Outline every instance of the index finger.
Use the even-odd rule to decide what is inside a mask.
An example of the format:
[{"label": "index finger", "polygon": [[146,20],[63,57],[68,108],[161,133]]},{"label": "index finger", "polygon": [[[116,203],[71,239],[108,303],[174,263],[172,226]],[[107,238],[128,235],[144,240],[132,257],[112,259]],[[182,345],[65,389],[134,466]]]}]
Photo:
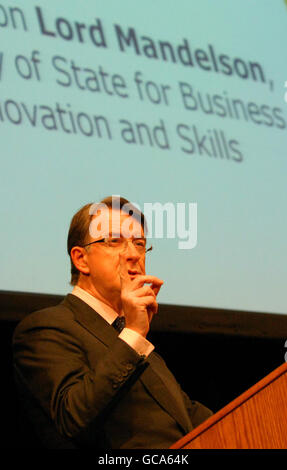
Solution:
[{"label": "index finger", "polygon": [[134,282],[135,289],[136,288],[142,287],[145,284],[151,284],[151,286],[150,286],[156,294],[158,293],[163,283],[163,280],[160,279],[155,276],[149,275],[137,275],[133,282]]}]

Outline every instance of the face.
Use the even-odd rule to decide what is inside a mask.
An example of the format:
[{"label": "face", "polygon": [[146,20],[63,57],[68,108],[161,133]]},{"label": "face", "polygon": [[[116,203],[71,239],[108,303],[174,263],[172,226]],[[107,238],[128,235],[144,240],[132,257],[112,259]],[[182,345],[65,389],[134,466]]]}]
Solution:
[{"label": "face", "polygon": [[[118,308],[120,301],[121,288],[120,275],[120,269],[124,269],[132,279],[138,274],[145,274],[145,253],[140,255],[133,244],[129,241],[124,251],[106,245],[102,243],[95,243],[86,248],[81,248],[83,251],[83,261],[85,262],[88,276],[81,276],[78,285],[86,290],[93,295],[109,304],[114,308]],[[87,243],[95,240],[112,236],[116,238],[121,235],[130,240],[139,236],[145,237],[140,222],[122,211],[109,209],[104,215],[96,215],[93,220],[94,227],[98,227],[101,222],[102,231],[99,237],[92,238],[91,236]],[[120,252],[122,262],[120,267]],[[94,230],[93,235],[97,235]]]}]

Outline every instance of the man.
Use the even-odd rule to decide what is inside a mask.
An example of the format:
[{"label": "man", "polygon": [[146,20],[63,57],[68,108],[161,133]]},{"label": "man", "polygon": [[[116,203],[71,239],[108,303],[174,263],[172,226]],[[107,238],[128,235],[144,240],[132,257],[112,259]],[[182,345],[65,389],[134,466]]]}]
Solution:
[{"label": "man", "polygon": [[[58,306],[29,314],[18,326],[14,335],[14,353],[16,377],[23,405],[44,445],[49,448],[95,448],[99,449],[144,448],[167,448],[197,425],[210,416],[211,412],[202,405],[189,399],[146,337],[153,317],[158,309],[156,297],[164,281],[145,273],[146,229],[144,216],[124,199],[111,198],[104,199],[100,205],[87,204],[72,218],[68,238],[68,251],[70,255],[73,291]],[[120,332],[117,325],[123,318],[125,323]]]}]

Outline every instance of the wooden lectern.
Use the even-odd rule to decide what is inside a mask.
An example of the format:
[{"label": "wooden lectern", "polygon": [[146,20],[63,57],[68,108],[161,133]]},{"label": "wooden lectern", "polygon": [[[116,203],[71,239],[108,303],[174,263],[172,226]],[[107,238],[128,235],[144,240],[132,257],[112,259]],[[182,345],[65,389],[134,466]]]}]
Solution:
[{"label": "wooden lectern", "polygon": [[287,449],[287,363],[284,363],[263,379],[188,434],[171,446],[171,449]]}]

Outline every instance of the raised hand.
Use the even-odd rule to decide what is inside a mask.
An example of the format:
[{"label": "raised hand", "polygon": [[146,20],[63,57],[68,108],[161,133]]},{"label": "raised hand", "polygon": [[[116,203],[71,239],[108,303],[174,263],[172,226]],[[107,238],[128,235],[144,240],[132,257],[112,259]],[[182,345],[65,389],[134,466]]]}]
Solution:
[{"label": "raised hand", "polygon": [[121,282],[121,294],[122,310],[126,320],[126,327],[132,329],[145,337],[148,333],[153,315],[157,313],[158,307],[156,297],[163,283],[162,280],[154,276],[137,273],[133,270],[129,269],[124,256],[120,255],[119,273]]}]

